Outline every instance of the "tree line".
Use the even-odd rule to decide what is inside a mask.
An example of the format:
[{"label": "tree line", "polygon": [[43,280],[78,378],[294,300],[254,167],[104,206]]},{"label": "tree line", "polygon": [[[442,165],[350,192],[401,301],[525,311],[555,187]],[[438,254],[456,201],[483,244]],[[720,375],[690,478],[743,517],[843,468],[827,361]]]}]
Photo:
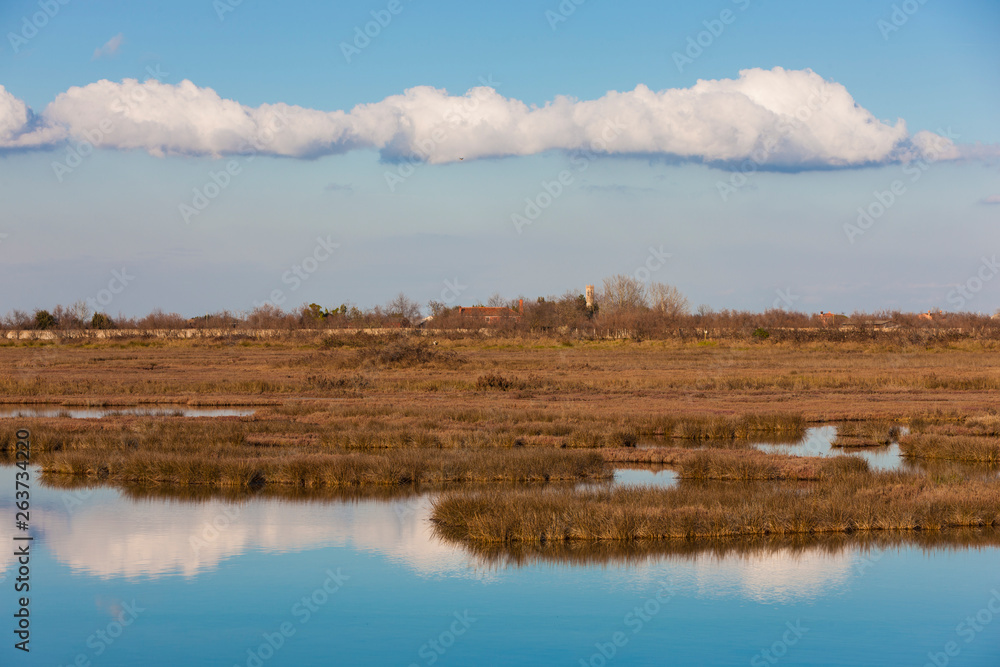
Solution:
[{"label": "tree line", "polygon": [[401,292],[383,305],[362,309],[349,303],[323,305],[312,303],[287,311],[268,303],[243,313],[226,310],[191,318],[156,310],[142,317],[111,316],[102,312],[91,312],[85,302],[29,313],[15,309],[0,319],[0,328],[7,330],[100,330],[255,329],[310,330],[318,329],[423,328],[462,330],[487,328],[514,333],[574,332],[584,335],[641,338],[737,335],[763,340],[773,336],[786,339],[789,331],[812,330],[847,332],[890,331],[894,329],[974,332],[991,338],[1000,337],[1000,318],[961,312],[924,314],[884,311],[833,316],[774,308],[759,312],[732,310],[715,311],[705,305],[692,312],[688,299],[674,286],[656,282],[645,283],[629,275],[619,274],[605,279],[589,305],[585,295],[570,291],[560,296],[506,298],[497,292],[485,302],[466,305],[506,308],[510,314],[487,322],[473,314],[459,312],[459,304],[431,300],[424,307]]}]

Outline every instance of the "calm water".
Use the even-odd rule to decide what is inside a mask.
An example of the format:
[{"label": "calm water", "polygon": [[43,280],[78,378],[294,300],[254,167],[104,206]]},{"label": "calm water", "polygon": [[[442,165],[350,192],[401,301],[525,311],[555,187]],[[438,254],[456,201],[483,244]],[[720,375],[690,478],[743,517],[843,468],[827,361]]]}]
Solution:
[{"label": "calm water", "polygon": [[[909,460],[902,457],[898,443],[877,447],[864,447],[836,448],[831,445],[837,434],[836,425],[827,425],[807,428],[804,437],[798,442],[779,442],[775,443],[762,441],[752,443],[753,447],[765,452],[808,457],[853,456],[866,459],[873,470],[906,470],[911,471],[926,470],[932,467],[941,467],[941,462],[922,460]],[[953,462],[949,465],[964,472],[991,474],[997,473],[996,466],[981,464],[965,464]],[[659,481],[655,478],[639,474],[634,478],[622,477],[622,481],[628,483],[641,483],[646,482],[669,487],[670,482]],[[678,442],[662,439],[648,440],[640,444],[641,449],[665,446],[677,446]],[[616,473],[616,483],[620,479]]]},{"label": "calm water", "polygon": [[[994,591],[1000,590],[1000,548],[924,549],[912,545],[881,550],[777,547],[721,556],[709,554],[663,555],[602,562],[526,560],[524,565],[498,565],[436,538],[428,522],[428,496],[386,501],[299,502],[258,497],[243,502],[130,499],[115,490],[67,491],[34,485],[32,494],[31,653],[27,657],[13,650],[10,629],[3,629],[0,664],[92,665],[652,665],[726,664],[923,665],[954,642],[950,665],[1000,665],[1000,621],[989,608]],[[14,563],[11,548],[0,549],[0,614],[12,628]],[[0,539],[9,545],[13,534],[13,468],[2,468],[0,480]]]},{"label": "calm water", "polygon": [[615,468],[613,483],[619,485],[643,485],[669,488],[675,486],[678,482],[678,476],[675,471],[659,466],[648,466],[650,467]]},{"label": "calm water", "polygon": [[255,408],[214,408],[194,407],[182,405],[166,405],[127,407],[87,408],[77,408],[57,406],[8,406],[0,405],[0,418],[20,417],[25,418],[67,416],[71,418],[83,419],[102,418],[109,414],[121,414],[151,416],[215,417],[228,416],[248,416],[254,414]]},{"label": "calm water", "polygon": [[755,447],[765,452],[804,456],[822,457],[844,455],[856,456],[866,459],[873,470],[893,470],[903,467],[898,444],[894,443],[885,447],[863,448],[835,448],[831,446],[837,432],[836,426],[826,425],[827,426],[807,428],[805,436],[801,442],[792,444],[755,443]]}]

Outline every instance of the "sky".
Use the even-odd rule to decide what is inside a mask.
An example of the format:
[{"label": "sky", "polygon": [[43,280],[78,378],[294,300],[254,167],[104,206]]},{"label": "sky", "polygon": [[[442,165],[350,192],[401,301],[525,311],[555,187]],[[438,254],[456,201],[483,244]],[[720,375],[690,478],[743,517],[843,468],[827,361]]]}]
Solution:
[{"label": "sky", "polygon": [[381,0],[345,3],[218,0],[133,1],[3,0],[0,17],[0,313],[85,302],[95,311],[139,317],[157,308],[189,316],[275,304],[289,311],[303,304],[374,306],[403,293],[423,304],[474,305],[497,293],[509,298],[577,293],[615,273],[676,285],[694,306],[757,311],[996,311],[1000,306],[1000,113],[1000,4],[993,0],[853,1],[831,3],[749,0],[682,2],[549,0],[484,3]]}]

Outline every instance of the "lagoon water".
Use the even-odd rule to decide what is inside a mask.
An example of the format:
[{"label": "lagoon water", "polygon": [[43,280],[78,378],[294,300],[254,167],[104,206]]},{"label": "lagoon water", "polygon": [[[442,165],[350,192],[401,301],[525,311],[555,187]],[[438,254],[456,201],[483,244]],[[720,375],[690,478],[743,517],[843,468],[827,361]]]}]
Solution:
[{"label": "lagoon water", "polygon": [[[9,629],[0,652],[1,664],[186,665],[677,665],[700,664],[923,665],[939,653],[953,665],[1000,665],[1000,614],[993,620],[989,607],[1000,584],[1000,548],[924,549],[914,546],[879,549],[763,549],[730,554],[658,555],[607,562],[524,560],[520,565],[483,560],[436,537],[428,520],[430,496],[419,495],[391,500],[305,501],[257,497],[245,501],[136,499],[112,489],[70,490],[47,488],[32,482],[31,654],[14,651]],[[12,628],[16,564],[11,549],[0,550],[0,614]],[[14,468],[3,467],[0,478],[0,541],[12,545]],[[960,625],[979,614],[978,629]]]},{"label": "lagoon water", "polygon": [[831,446],[837,434],[837,428],[833,425],[807,428],[804,438],[799,443],[755,443],[755,447],[765,452],[801,456],[825,457],[843,455],[860,457],[866,459],[873,470],[893,470],[903,467],[898,443],[893,443],[885,447],[835,448]]},{"label": "lagoon water", "polygon": [[10,406],[0,405],[0,418],[29,418],[62,416],[77,419],[92,419],[101,418],[111,414],[124,414],[146,416],[220,417],[225,416],[248,416],[253,414],[257,408],[220,408],[194,407],[183,404],[164,404],[145,406],[138,406],[87,408],[42,405],[22,405]]}]

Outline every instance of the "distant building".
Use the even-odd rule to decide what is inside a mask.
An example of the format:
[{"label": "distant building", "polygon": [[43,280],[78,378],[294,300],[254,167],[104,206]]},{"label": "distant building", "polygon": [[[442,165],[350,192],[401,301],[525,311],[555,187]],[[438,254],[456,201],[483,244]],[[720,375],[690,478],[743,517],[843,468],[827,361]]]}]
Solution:
[{"label": "distant building", "polygon": [[465,318],[480,320],[486,323],[491,323],[505,321],[519,321],[523,315],[523,299],[519,300],[518,310],[514,310],[506,307],[484,307],[480,306],[472,307],[457,307],[458,315]]}]

